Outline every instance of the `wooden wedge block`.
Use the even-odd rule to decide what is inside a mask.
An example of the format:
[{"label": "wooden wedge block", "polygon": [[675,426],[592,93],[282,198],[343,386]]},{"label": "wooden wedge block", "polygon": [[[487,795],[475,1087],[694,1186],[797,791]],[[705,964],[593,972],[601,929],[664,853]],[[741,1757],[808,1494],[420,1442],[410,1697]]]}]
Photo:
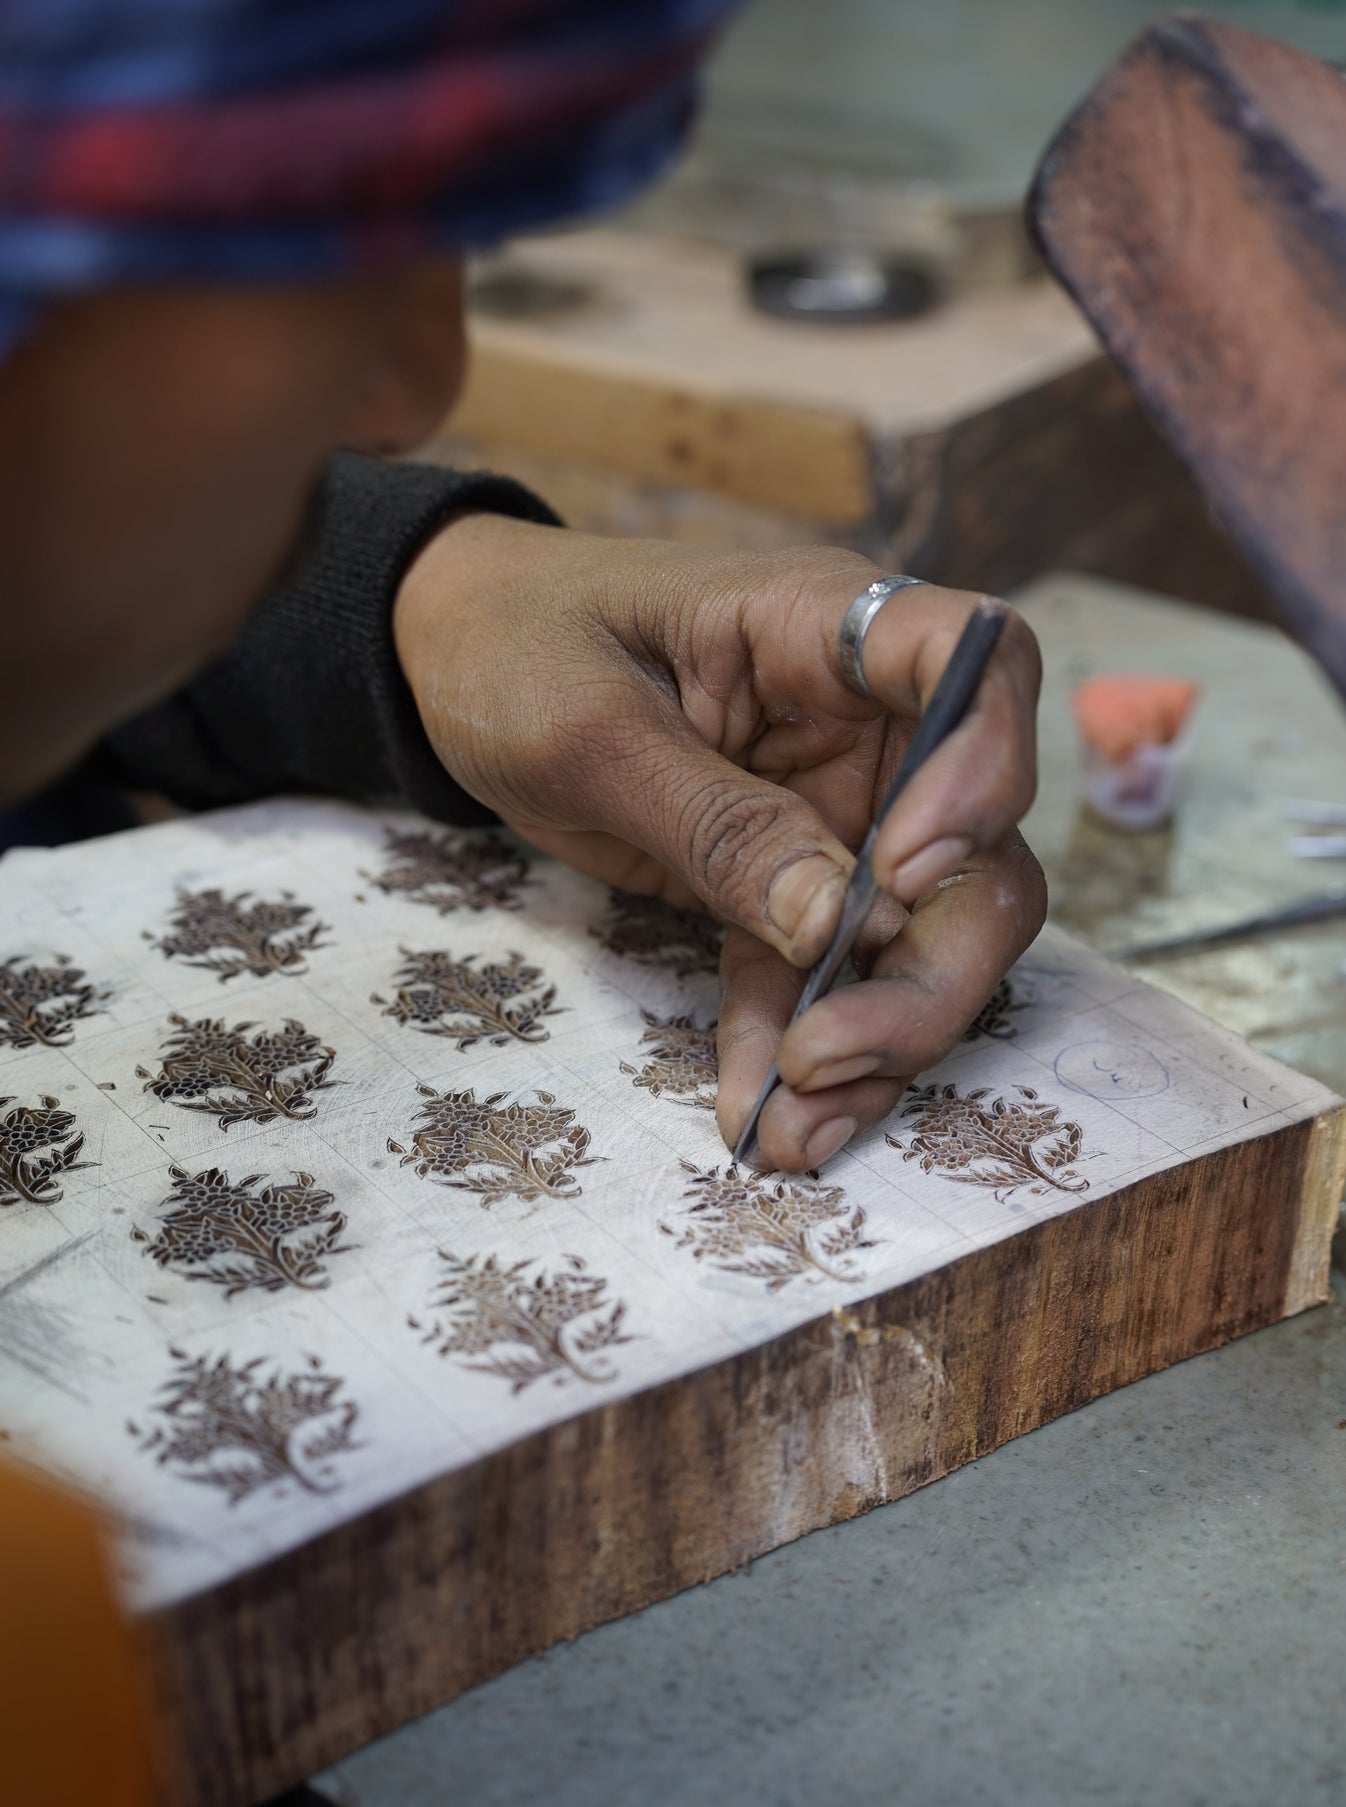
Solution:
[{"label": "wooden wedge block", "polygon": [[502,839],[329,805],[274,803],[0,861],[0,1425],[4,1450],[103,1503],[115,1529],[125,1592],[157,1646],[159,1694],[179,1743],[172,1801],[218,1807],[255,1803],[531,1653],[921,1486],[1099,1394],[1321,1301],[1346,1160],[1346,1112],[1332,1095],[1055,931],[1044,934],[943,1066],[819,1176],[754,1176],[733,1171],[713,1123],[717,932],[706,920],[608,893]]},{"label": "wooden wedge block", "polygon": [[1092,322],[1156,424],[1172,444],[1278,603],[1286,625],[1346,693],[1346,514],[1340,499],[1346,443],[1346,85],[1337,71],[1297,51],[1229,25],[1182,15],[1146,30],[1096,87],[1046,152],[1030,202],[1030,217],[1049,264]]}]

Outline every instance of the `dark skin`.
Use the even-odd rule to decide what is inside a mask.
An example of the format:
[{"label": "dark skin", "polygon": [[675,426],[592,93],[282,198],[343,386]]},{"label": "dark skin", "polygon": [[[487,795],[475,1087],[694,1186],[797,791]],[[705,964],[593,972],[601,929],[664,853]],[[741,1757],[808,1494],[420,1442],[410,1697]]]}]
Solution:
[{"label": "dark skin", "polygon": [[[776,1049],[784,1082],[759,1128],[763,1161],[786,1169],[813,1166],[892,1110],[909,1078],[946,1053],[1041,925],[1046,903],[1041,873],[1014,828],[1033,795],[1038,649],[1013,615],[972,714],[910,788],[880,837],[875,869],[887,896],[860,950],[865,982],[832,994],[780,1040],[808,967],[829,940],[858,842],[977,597],[931,586],[902,594],[882,610],[868,636],[865,671],[881,703],[850,692],[836,664],[836,632],[850,600],[880,572],[856,553],[822,547],[769,555],[717,555],[657,542],[617,541],[474,514],[448,524],[407,571],[393,618],[398,652],[430,739],[452,776],[534,844],[607,882],[709,909],[730,927],[722,964],[720,1128],[732,1145]],[[466,361],[457,266],[442,264],[322,289],[120,292],[56,308],[37,338],[0,369],[0,550],[11,687],[0,720],[0,801],[21,797],[69,766],[113,724],[180,684],[228,642],[295,549],[315,482],[333,449],[412,450],[442,421],[460,387]]]}]

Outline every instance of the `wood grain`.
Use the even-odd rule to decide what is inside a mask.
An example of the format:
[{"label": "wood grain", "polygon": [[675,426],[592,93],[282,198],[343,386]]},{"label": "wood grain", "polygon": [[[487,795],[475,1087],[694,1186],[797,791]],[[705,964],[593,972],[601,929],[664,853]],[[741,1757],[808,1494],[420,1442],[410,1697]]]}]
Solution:
[{"label": "wood grain", "polygon": [[1183,1164],[717,1364],[572,1418],[395,1500],[281,1558],[156,1616],[162,1699],[180,1729],[181,1763],[171,1798],[194,1807],[234,1807],[263,1798],[546,1646],[738,1566],[794,1537],[900,1497],[1096,1396],[1316,1303],[1326,1296],[1329,1237],[1346,1172],[1346,1111],[1336,1110]]},{"label": "wood grain", "polygon": [[1346,519],[1340,505],[1340,462],[1346,439],[1346,90],[1337,71],[1273,41],[1212,21],[1178,17],[1147,30],[1095,89],[1050,148],[1037,179],[1030,211],[1049,263],[1080,304],[1272,595],[1287,625],[1346,693],[1346,610],[1341,599],[1341,572],[1346,566]]},{"label": "wood grain", "polygon": [[758,396],[704,394],[687,385],[645,374],[566,365],[540,347],[500,346],[487,339],[477,344],[467,386],[453,423],[456,429],[490,440],[506,436],[529,451],[567,453],[614,464],[638,479],[717,492],[747,503],[806,513],[844,527],[868,520],[873,504],[872,448],[864,422],[843,408],[827,408]]}]

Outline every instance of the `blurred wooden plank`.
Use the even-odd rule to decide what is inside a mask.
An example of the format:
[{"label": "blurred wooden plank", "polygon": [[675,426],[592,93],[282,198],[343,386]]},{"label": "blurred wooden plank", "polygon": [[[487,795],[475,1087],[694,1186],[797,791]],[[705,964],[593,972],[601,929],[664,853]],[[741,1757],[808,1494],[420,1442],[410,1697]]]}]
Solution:
[{"label": "blurred wooden plank", "polygon": [[536,453],[559,454],[614,466],[635,479],[723,495],[739,501],[855,528],[870,519],[874,506],[873,445],[864,421],[845,412],[750,395],[701,391],[656,375],[568,363],[540,344],[500,344],[493,333],[477,331],[469,383],[453,421],[454,429]]},{"label": "blurred wooden plank", "polygon": [[1258,584],[1211,522],[1195,486],[1149,424],[1067,299],[1042,278],[966,290],[923,320],[845,328],[767,319],[746,302],[740,258],[726,248],[654,233],[588,231],[527,242],[478,277],[471,329],[475,359],[462,403],[422,455],[510,471],[539,488],[571,523],[591,531],[679,538],[712,547],[756,550],[828,539],[857,547],[883,564],[956,585],[1003,592],[1054,568],[1081,568],[1248,614],[1266,613]]}]

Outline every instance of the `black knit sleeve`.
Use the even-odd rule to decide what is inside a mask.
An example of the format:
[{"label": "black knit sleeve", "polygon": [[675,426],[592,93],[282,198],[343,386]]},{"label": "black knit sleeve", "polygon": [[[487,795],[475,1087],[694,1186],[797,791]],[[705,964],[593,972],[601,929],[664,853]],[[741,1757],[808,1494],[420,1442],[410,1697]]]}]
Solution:
[{"label": "black knit sleeve", "polygon": [[229,652],[174,695],[118,728],[105,740],[96,762],[98,775],[132,787],[156,790],[193,809],[233,804],[290,789],[358,797],[398,794],[437,819],[466,824],[488,821],[491,815],[448,777],[429,744],[396,656],[391,627],[393,604],[402,575],[425,542],[449,516],[469,508],[559,526],[550,508],[510,478],[341,455],[333,460],[321,489],[316,540],[297,579],[264,599]]}]

